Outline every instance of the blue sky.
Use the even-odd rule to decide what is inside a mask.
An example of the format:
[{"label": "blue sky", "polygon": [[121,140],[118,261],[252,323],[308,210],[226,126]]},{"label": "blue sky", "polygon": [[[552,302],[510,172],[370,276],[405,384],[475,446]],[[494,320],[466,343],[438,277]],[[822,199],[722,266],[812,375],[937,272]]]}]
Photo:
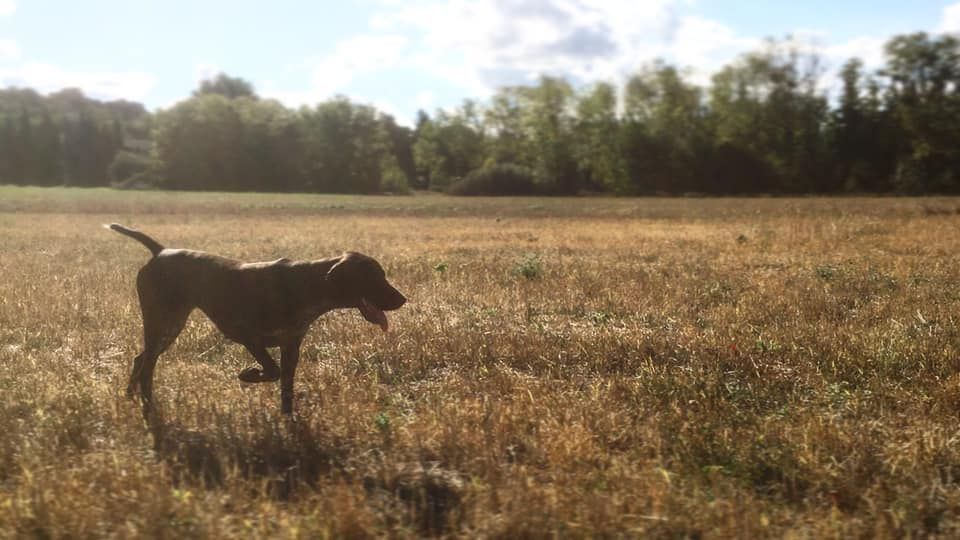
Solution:
[{"label": "blue sky", "polygon": [[834,69],[850,56],[862,56],[870,67],[882,62],[882,43],[893,34],[914,31],[960,31],[960,1],[810,0],[801,3],[748,0],[421,0],[292,1],[212,0],[0,0],[0,86],[30,86],[47,93],[69,85],[81,88],[94,97],[138,100],[152,109],[166,107],[187,96],[200,80],[220,71],[251,80],[261,95],[276,98],[291,106],[312,104],[339,93],[373,105],[408,123],[419,108],[454,107],[466,97],[484,99],[500,85],[528,83],[540,73],[566,76],[578,85],[600,80],[618,82],[657,56],[689,68],[692,79],[706,83],[711,73],[766,37],[790,35],[818,49]]}]

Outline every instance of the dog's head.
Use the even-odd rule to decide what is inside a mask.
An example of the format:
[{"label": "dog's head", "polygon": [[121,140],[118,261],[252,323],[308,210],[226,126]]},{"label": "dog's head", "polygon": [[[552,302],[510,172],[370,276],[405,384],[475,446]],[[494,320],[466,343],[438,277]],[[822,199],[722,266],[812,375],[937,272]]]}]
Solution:
[{"label": "dog's head", "polygon": [[384,271],[378,262],[372,258],[355,252],[346,252],[329,270],[326,276],[328,281],[334,288],[335,294],[344,307],[356,307],[366,320],[381,327],[384,331],[388,331],[388,321],[384,312],[398,309],[406,302],[406,298],[387,281]]}]

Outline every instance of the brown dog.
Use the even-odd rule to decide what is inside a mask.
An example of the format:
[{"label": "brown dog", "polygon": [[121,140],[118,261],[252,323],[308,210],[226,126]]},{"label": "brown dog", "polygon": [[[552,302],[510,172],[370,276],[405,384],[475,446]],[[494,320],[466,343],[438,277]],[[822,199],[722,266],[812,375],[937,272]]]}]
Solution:
[{"label": "brown dog", "polygon": [[[386,280],[384,271],[374,259],[358,253],[348,252],[339,257],[314,261],[291,261],[283,258],[270,262],[245,263],[198,251],[165,248],[144,233],[115,224],[103,226],[142,242],[154,256],[138,271],[137,286],[144,325],[144,351],[135,358],[127,392],[131,397],[139,386],[146,414],[151,406],[153,372],[157,359],[178,336],[192,310],[199,307],[228,338],[243,345],[262,367],[248,368],[239,373],[240,380],[251,383],[281,381],[281,412],[291,415],[293,408],[293,383],[301,343],[311,324],[321,315],[334,309],[357,308],[365,319],[387,331],[388,323],[384,311],[397,310],[407,299]],[[280,347],[281,361],[279,367],[267,351],[267,347]]]}]

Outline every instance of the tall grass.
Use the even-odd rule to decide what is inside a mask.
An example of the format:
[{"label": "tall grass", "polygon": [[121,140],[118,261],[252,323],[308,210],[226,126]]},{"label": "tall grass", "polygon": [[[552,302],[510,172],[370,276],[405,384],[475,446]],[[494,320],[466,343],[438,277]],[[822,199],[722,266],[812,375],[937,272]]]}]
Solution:
[{"label": "tall grass", "polygon": [[[111,193],[101,198],[81,192],[5,189],[0,205],[0,399],[0,537],[333,537],[398,536],[589,537],[954,536],[960,533],[960,284],[957,263],[960,202],[949,199],[658,200],[378,198]],[[328,314],[316,324],[305,344],[296,386],[298,415],[290,422],[280,416],[277,385],[242,385],[235,375],[253,361],[197,313],[159,364],[155,391],[162,418],[149,426],[122,390],[141,339],[134,276],[149,254],[139,245],[98,225],[113,220],[141,228],[168,246],[203,249],[245,260],[326,257],[350,248],[376,257],[411,302],[393,314],[387,335],[352,311]]]}]

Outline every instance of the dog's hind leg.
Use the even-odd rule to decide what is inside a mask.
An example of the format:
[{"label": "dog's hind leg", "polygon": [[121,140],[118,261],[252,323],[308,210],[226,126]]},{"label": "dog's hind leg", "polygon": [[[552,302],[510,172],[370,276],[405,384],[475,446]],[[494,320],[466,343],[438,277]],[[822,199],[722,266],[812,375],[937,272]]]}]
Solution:
[{"label": "dog's hind leg", "polygon": [[191,310],[187,308],[181,308],[174,311],[166,312],[160,317],[144,313],[144,350],[135,359],[127,389],[128,395],[132,395],[138,385],[145,410],[149,409],[152,398],[152,392],[153,374],[158,357],[170,346],[182,330]]},{"label": "dog's hind leg", "polygon": [[164,298],[158,288],[149,284],[149,278],[141,274],[138,278],[138,290],[143,320],[144,347],[142,352],[135,358],[127,388],[127,394],[132,396],[139,386],[145,414],[149,411],[152,399],[152,386],[154,369],[158,358],[173,342],[182,330],[192,309],[190,305],[183,305],[168,297]]}]

